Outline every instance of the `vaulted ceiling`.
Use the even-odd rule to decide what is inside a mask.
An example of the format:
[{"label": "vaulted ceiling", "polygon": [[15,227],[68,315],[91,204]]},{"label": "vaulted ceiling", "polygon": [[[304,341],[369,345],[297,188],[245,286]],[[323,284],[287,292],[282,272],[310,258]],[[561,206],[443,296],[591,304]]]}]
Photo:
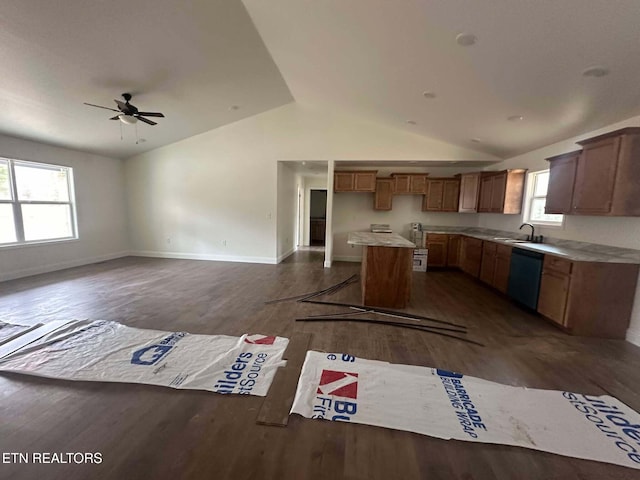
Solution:
[{"label": "vaulted ceiling", "polygon": [[[0,133],[122,158],[222,126],[293,101],[351,112],[408,131],[504,157],[523,152],[640,114],[640,90],[636,85],[640,72],[640,2],[636,0],[398,0],[138,0],[66,1],[25,0],[4,2],[0,15],[0,60],[4,68],[0,92]],[[132,103],[142,110],[163,111],[167,117],[153,127],[139,123],[134,127],[123,125],[109,119],[111,112],[82,105],[86,102],[112,107],[123,92],[133,93]],[[475,36],[475,44],[461,47],[455,40],[460,32]],[[601,77],[582,75],[588,67],[603,66],[609,74]]]}]

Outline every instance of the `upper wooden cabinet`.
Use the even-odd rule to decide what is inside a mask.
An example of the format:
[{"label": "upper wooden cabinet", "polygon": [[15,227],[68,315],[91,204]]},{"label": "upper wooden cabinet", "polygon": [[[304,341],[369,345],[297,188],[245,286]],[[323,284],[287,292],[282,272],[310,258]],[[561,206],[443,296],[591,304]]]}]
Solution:
[{"label": "upper wooden cabinet", "polygon": [[574,151],[569,153],[556,156],[547,159],[550,163],[550,172],[545,209],[545,213],[550,214],[563,214],[570,213],[573,207],[573,195],[576,172],[578,161],[581,151]]},{"label": "upper wooden cabinet", "polygon": [[521,212],[522,200],[524,189],[525,169],[513,169],[496,172],[484,172],[481,174],[478,212],[485,212],[511,214],[518,214]]},{"label": "upper wooden cabinet", "polygon": [[427,188],[424,198],[422,210],[425,211],[450,212],[454,212],[458,211],[458,206],[460,186],[460,182],[458,178],[429,178],[427,181]]},{"label": "upper wooden cabinet", "polygon": [[426,191],[427,174],[411,173],[395,173],[391,175],[394,180],[394,194],[424,194]]},{"label": "upper wooden cabinet", "polygon": [[334,171],[334,192],[375,192],[376,184],[376,177],[377,171]]},{"label": "upper wooden cabinet", "polygon": [[459,206],[458,211],[462,213],[476,213],[478,210],[478,202],[480,187],[481,172],[476,173],[462,174],[460,177],[460,185]]},{"label": "upper wooden cabinet", "polygon": [[580,153],[576,152],[550,158],[550,177],[546,213],[557,213],[591,215],[640,216],[640,127],[629,127],[578,142],[584,148]]},{"label": "upper wooden cabinet", "polygon": [[391,210],[392,208],[393,193],[394,183],[394,179],[390,178],[378,178],[376,181],[376,188],[374,198],[374,210]]}]

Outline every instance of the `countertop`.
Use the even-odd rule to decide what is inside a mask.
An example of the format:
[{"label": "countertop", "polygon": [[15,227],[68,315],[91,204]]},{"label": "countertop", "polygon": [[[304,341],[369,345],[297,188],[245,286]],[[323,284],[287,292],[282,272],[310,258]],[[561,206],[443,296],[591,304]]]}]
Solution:
[{"label": "countertop", "polygon": [[[555,244],[523,242],[514,236],[510,237],[503,235],[465,230],[467,229],[442,229],[437,227],[432,229],[423,227],[423,231],[427,233],[456,234],[464,235],[470,237],[493,242],[527,250],[554,255],[573,261],[612,263],[621,263],[640,264],[640,251],[607,246],[566,241],[565,243],[572,243],[580,246],[580,248],[573,248],[569,246]],[[519,241],[516,242],[508,241],[512,239]]]},{"label": "countertop", "polygon": [[373,246],[395,247],[414,248],[417,246],[416,245],[398,234],[392,233],[355,232],[349,232],[347,243],[352,245]]}]

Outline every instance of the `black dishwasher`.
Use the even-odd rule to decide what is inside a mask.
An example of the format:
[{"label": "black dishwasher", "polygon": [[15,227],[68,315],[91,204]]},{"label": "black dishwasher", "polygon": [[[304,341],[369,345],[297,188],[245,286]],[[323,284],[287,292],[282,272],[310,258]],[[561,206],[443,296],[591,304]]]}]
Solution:
[{"label": "black dishwasher", "polygon": [[523,249],[517,248],[513,248],[512,253],[508,289],[508,295],[521,304],[534,310],[537,308],[544,254]]}]

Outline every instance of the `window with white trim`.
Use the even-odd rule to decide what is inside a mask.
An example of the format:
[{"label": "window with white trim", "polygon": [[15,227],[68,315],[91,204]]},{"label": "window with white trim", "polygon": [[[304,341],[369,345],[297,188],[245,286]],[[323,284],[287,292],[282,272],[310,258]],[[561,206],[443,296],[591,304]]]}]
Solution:
[{"label": "window with white trim", "polygon": [[4,158],[0,158],[0,246],[26,244],[77,238],[76,217],[73,183],[73,170],[69,167],[38,163]]},{"label": "window with white trim", "polygon": [[545,208],[549,177],[549,169],[540,171],[529,173],[529,179],[526,204],[525,209],[524,222],[546,226],[562,226],[564,218],[563,214],[545,214]]}]

